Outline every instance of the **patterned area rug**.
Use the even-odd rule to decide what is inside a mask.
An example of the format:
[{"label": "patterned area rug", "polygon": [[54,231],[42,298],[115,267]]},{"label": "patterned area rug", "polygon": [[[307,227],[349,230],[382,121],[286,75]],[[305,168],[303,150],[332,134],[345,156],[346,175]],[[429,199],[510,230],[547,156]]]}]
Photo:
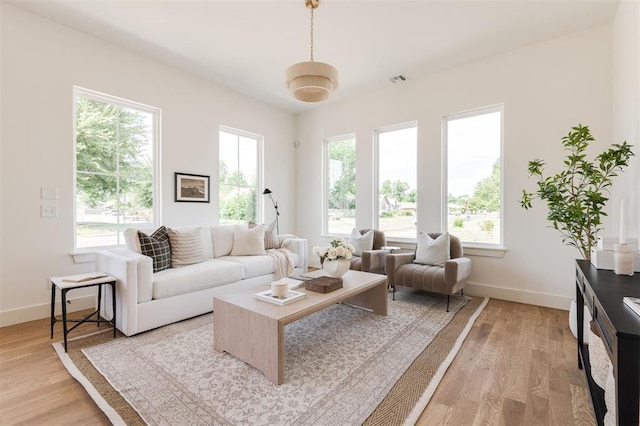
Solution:
[{"label": "patterned area rug", "polygon": [[261,372],[230,355],[213,351],[212,314],[205,315],[128,338],[109,339],[109,331],[69,342],[69,353],[65,354],[59,343],[53,345],[69,370],[81,382],[114,424],[273,425],[287,424],[304,425],[413,424],[424,408],[473,323],[488,300],[452,296],[450,312],[446,312],[446,298],[442,296],[399,291],[394,302],[389,300],[388,317],[380,316],[343,304],[337,304],[286,326],[285,384],[277,386],[266,379]]}]

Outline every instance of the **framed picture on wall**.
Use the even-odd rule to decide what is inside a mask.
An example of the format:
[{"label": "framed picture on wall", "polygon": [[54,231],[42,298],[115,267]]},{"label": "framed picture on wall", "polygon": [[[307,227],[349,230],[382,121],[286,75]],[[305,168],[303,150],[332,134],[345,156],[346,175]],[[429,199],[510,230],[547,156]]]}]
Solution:
[{"label": "framed picture on wall", "polygon": [[175,172],[175,202],[202,202],[209,203],[210,201],[209,176]]}]

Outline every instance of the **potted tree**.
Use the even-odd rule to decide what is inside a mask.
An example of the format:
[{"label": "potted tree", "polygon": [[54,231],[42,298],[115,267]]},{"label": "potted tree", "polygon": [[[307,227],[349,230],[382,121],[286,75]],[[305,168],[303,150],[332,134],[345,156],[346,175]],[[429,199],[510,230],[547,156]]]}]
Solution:
[{"label": "potted tree", "polygon": [[[591,260],[591,249],[596,245],[598,232],[601,228],[602,217],[607,215],[603,210],[608,199],[605,193],[613,182],[613,178],[627,166],[633,154],[631,147],[626,141],[621,144],[613,144],[610,148],[596,156],[593,161],[588,161],[585,154],[590,142],[594,141],[588,126],[577,125],[561,140],[566,154],[563,170],[553,175],[546,176],[542,173],[545,165],[544,160],[529,161],[528,166],[529,175],[537,180],[537,190],[531,193],[523,188],[521,206],[525,209],[532,209],[532,201],[536,199],[546,202],[548,209],[547,219],[552,227],[561,233],[563,243],[576,247],[585,260]],[[570,317],[570,324],[575,336],[575,320]],[[570,312],[576,312],[574,307]]]}]

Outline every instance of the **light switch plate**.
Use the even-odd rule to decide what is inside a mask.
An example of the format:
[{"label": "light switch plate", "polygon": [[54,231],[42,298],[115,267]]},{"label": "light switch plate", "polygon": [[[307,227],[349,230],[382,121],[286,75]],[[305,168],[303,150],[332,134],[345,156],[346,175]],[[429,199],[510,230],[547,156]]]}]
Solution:
[{"label": "light switch plate", "polygon": [[58,215],[58,210],[56,205],[41,205],[41,217],[52,218],[56,218]]}]

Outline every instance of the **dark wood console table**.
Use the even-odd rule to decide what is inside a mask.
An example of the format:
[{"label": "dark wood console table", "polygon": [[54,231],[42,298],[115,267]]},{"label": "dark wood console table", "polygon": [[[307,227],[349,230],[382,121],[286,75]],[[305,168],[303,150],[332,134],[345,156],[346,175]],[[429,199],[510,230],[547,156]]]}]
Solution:
[{"label": "dark wood console table", "polygon": [[639,422],[640,372],[640,317],[623,303],[623,296],[640,297],[640,274],[629,276],[616,275],[613,271],[596,269],[588,260],[576,260],[576,271],[577,328],[578,367],[584,370],[589,386],[598,425],[602,425],[606,411],[603,391],[593,382],[589,361],[588,346],[584,344],[584,308],[586,304],[600,332],[608,355],[612,363],[615,382],[617,424],[621,426],[637,426]]}]

